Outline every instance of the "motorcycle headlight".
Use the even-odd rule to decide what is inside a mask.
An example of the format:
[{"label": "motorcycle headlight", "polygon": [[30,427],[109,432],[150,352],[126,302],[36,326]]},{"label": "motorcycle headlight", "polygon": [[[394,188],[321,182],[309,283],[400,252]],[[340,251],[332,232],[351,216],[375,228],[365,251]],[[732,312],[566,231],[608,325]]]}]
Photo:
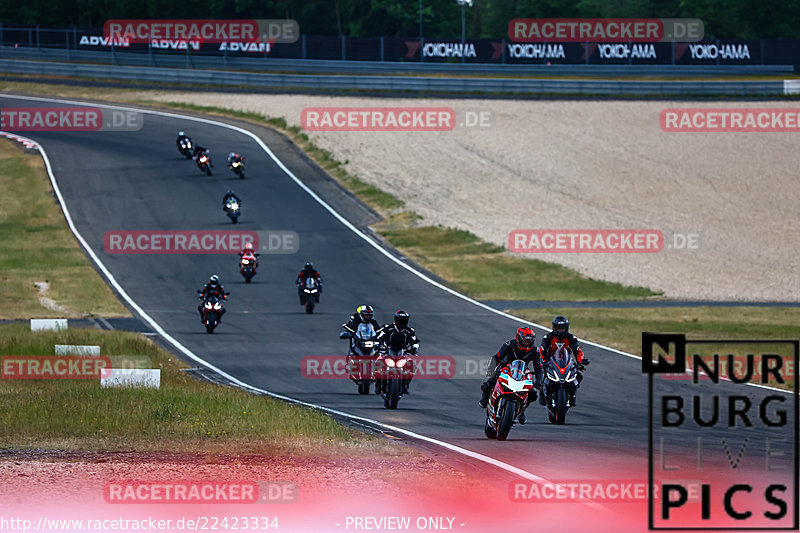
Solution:
[{"label": "motorcycle headlight", "polygon": [[221,309],[221,304],[218,302],[214,304],[214,309],[218,309],[217,310]]},{"label": "motorcycle headlight", "polygon": [[238,162],[234,162],[233,161],[232,166],[235,168],[239,166],[239,163]]},{"label": "motorcycle headlight", "polygon": [[249,264],[249,260],[245,259],[242,259],[241,262],[242,265],[247,265]]},{"label": "motorcycle headlight", "polygon": [[206,302],[205,304],[205,308],[207,309],[211,309],[212,307],[211,303],[210,302]]},{"label": "motorcycle headlight", "polygon": [[372,341],[365,341],[363,344],[365,348],[371,348],[374,346],[374,342]]},{"label": "motorcycle headlight", "polygon": [[384,363],[385,363],[387,367],[395,367],[396,362],[392,359],[387,357],[388,358],[384,358]]},{"label": "motorcycle headlight", "polygon": [[547,376],[550,380],[558,382],[560,379],[553,370],[552,372],[548,372]]}]

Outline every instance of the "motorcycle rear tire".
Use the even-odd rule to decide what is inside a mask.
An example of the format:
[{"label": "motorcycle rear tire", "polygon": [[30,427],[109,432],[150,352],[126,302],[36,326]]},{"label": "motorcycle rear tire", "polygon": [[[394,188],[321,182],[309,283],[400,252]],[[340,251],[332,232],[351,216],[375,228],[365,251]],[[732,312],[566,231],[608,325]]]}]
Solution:
[{"label": "motorcycle rear tire", "polygon": [[498,425],[497,434],[497,441],[505,441],[507,438],[514,421],[516,408],[516,403],[512,402],[507,402],[505,406]]}]

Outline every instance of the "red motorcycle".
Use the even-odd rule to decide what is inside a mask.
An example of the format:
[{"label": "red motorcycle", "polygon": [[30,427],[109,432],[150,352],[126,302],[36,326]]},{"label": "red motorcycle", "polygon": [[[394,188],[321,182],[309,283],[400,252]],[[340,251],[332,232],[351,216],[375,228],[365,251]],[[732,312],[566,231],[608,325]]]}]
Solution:
[{"label": "red motorcycle", "polygon": [[246,283],[250,283],[252,278],[256,273],[258,264],[256,254],[249,252],[244,254],[243,254],[240,260],[240,271],[241,275],[245,278]]},{"label": "red motorcycle", "polygon": [[201,172],[205,172],[208,176],[212,176],[211,165],[211,161],[207,151],[205,151],[197,155],[196,163]]},{"label": "red motorcycle", "polygon": [[399,401],[414,374],[414,362],[407,350],[394,350],[390,348],[387,352],[379,355],[375,363],[372,377],[375,384],[375,393],[383,396],[385,409],[396,409]]},{"label": "red motorcycle", "polygon": [[496,384],[491,394],[486,410],[487,418],[485,428],[485,434],[488,438],[502,441],[506,440],[511,428],[527,404],[529,394],[534,388],[533,376],[524,360],[516,360],[502,369]]}]

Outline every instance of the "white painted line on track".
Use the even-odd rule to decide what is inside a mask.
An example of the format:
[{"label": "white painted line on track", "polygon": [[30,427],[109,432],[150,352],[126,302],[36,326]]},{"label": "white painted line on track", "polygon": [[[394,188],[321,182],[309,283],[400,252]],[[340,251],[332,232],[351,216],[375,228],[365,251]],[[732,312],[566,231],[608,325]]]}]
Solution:
[{"label": "white painted line on track", "polygon": [[[339,416],[385,428],[418,440],[430,443],[496,467],[531,481],[539,483],[554,483],[546,479],[491,457],[461,447],[388,424],[277,394],[249,385],[200,358],[170,335],[143,310],[125,291],[101,261],[78,231],[72,220],[55,178],[49,159],[43,147],[31,139],[24,139],[38,147],[46,166],[53,188],[60,203],[69,227],[88,254],[115,289],[142,318],[160,335],[182,353],[244,389]],[[97,107],[113,109],[133,109],[142,113],[204,123],[236,131],[253,139],[283,172],[341,223],[386,257],[428,283],[450,294],[493,313],[547,331],[547,327],[520,318],[482,303],[441,284],[398,259],[349,222],[291,172],[259,137],[250,131],[228,124],[208,119],[160,111],[93,103]],[[0,95],[10,98],[78,105],[86,103],[61,99],[10,95]],[[632,359],[642,359],[637,356],[606,346],[588,341],[582,342]],[[602,510],[607,508],[595,503],[586,504]],[[772,389],[790,394],[790,390]]]}]

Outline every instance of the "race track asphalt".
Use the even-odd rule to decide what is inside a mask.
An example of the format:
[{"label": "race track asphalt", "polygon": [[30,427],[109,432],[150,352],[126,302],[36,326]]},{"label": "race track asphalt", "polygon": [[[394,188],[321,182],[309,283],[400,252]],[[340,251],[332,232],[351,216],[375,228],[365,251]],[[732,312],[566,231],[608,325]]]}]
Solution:
[{"label": "race track asphalt", "polygon": [[[78,230],[128,294],[173,337],[203,359],[252,386],[396,426],[490,456],[547,479],[586,477],[646,477],[648,450],[648,391],[640,360],[586,344],[583,349],[592,362],[578,396],[578,406],[569,413],[566,426],[550,425],[541,406],[532,405],[527,426],[514,426],[507,442],[490,441],[483,436],[484,413],[477,407],[480,379],[416,380],[396,411],[385,410],[379,398],[359,396],[348,380],[310,380],[301,376],[301,359],[308,355],[344,355],[347,344],[336,337],[342,323],[358,304],[368,302],[376,308],[376,318],[387,322],[396,308],[408,309],[421,342],[420,353],[486,360],[507,339],[512,337],[519,322],[482,308],[434,286],[396,264],[351,231],[287,176],[251,137],[224,127],[185,119],[146,114],[142,130],[126,132],[18,132],[39,141],[46,150],[63,195]],[[103,248],[103,234],[113,230],[192,230],[197,229],[293,230],[301,237],[297,254],[262,255],[259,273],[249,285],[239,276],[236,255],[108,254]],[[276,155],[359,227],[370,221],[370,213],[320,176],[320,172],[281,136],[265,128],[253,128]],[[206,334],[198,318],[196,291],[211,273],[218,273],[230,294],[227,314],[214,336]],[[307,315],[298,303],[293,279],[306,260],[312,260],[325,279],[323,299],[313,315]],[[178,130],[184,130],[196,141],[209,147],[216,166],[214,176],[207,177],[177,152],[174,142]],[[239,225],[233,227],[221,209],[221,196],[231,187],[244,201]],[[233,150],[247,157],[247,180],[240,180],[225,167],[225,155]],[[691,452],[701,431],[688,428],[674,437],[676,445]],[[39,106],[45,103],[1,96],[2,106]],[[664,390],[685,391],[686,382],[663,383]],[[750,387],[751,397],[761,399],[770,391]],[[762,470],[763,457],[752,457],[753,472]],[[754,427],[750,435],[763,440],[768,431]],[[580,337],[580,323],[571,328]],[[510,475],[496,470],[501,479]]]}]

